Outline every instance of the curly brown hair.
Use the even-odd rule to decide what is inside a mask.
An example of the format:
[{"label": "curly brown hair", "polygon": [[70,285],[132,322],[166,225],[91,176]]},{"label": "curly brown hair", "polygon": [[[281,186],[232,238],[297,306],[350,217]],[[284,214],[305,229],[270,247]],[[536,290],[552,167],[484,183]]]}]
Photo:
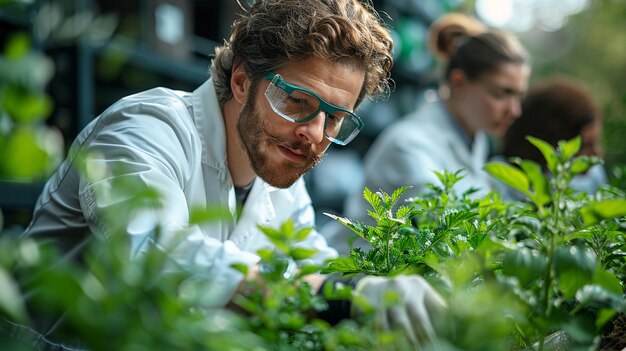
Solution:
[{"label": "curly brown hair", "polygon": [[322,0],[312,1],[290,0],[256,0],[252,6],[233,23],[230,39],[215,50],[215,56],[211,63],[211,73],[219,101],[222,105],[233,97],[230,85],[232,67],[236,64],[243,64],[249,76],[256,82],[266,73],[290,62],[316,57],[352,65],[365,71],[365,80],[358,99],[357,106],[366,96],[372,99],[381,96],[388,96],[391,90],[390,72],[393,64],[392,54],[393,42],[389,31],[379,15],[368,1],[348,0]]}]

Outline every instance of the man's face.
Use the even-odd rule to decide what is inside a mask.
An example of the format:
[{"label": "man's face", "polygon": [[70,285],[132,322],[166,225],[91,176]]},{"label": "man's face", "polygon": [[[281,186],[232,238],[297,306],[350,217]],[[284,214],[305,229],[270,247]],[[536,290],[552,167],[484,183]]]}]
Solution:
[{"label": "man's face", "polygon": [[[330,142],[324,135],[325,114],[323,112],[308,122],[296,123],[286,120],[273,111],[264,95],[265,90],[270,82],[262,79],[257,85],[252,87],[241,112],[237,127],[241,139],[245,147],[255,173],[270,185],[280,188],[287,188],[320,161]],[[303,61],[290,63],[274,71],[282,76],[286,82],[311,90],[328,102],[351,110],[356,103],[364,80],[364,72],[344,64],[332,63],[315,57]]]}]

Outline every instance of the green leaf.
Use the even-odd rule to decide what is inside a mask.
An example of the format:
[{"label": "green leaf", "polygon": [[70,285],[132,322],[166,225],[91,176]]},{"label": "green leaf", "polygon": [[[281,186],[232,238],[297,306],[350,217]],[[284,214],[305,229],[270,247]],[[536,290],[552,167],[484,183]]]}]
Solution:
[{"label": "green leaf", "polygon": [[443,186],[444,192],[448,193],[452,190],[455,184],[464,177],[465,169],[462,168],[454,172],[450,172],[446,170],[441,172],[433,171]]},{"label": "green leaf", "polygon": [[564,162],[565,161],[569,160],[579,152],[581,147],[582,141],[580,135],[568,141],[559,141],[558,143],[559,151],[561,152],[561,156]]},{"label": "green leaf", "polygon": [[0,175],[10,179],[16,179],[29,181],[42,178],[48,175],[50,157],[45,149],[40,145],[37,132],[34,128],[28,127],[22,127],[14,130],[14,131],[5,142],[2,149],[0,149]]},{"label": "green leaf", "polygon": [[28,53],[31,47],[31,42],[29,36],[25,33],[18,33],[10,36],[4,50],[4,56],[8,59],[17,59],[23,56]]},{"label": "green leaf", "polygon": [[577,290],[585,285],[590,283],[596,268],[596,257],[593,251],[575,246],[561,246],[554,252],[553,261],[555,272],[559,279],[559,286],[566,298],[571,298],[575,296]]},{"label": "green leaf", "polygon": [[540,139],[531,136],[527,136],[527,140],[536,147],[537,147],[544,157],[546,161],[549,170],[554,174],[557,172],[556,166],[558,161],[555,149],[548,143]]},{"label": "green leaf", "polygon": [[189,224],[198,224],[230,219],[232,216],[228,208],[223,206],[217,206],[213,207],[207,207],[203,208],[199,207],[192,208],[190,213]]},{"label": "green leaf", "polygon": [[301,260],[309,258],[316,254],[319,251],[315,249],[310,249],[299,247],[294,247],[296,248],[292,248],[289,252],[289,255],[295,260]]},{"label": "green leaf", "polygon": [[578,274],[578,272],[573,270],[569,270],[565,271],[561,271],[558,275],[559,279],[559,289],[563,292],[563,296],[567,299],[573,298],[578,290],[590,282],[589,278],[582,275]]},{"label": "green leaf", "polygon": [[405,217],[413,215],[415,213],[417,213],[417,211],[414,211],[413,213],[413,208],[409,206],[400,206],[397,211],[396,214],[397,218],[405,218]]},{"label": "green leaf", "polygon": [[490,175],[507,185],[528,195],[529,193],[529,180],[527,176],[521,171],[515,167],[504,163],[492,162],[485,165],[484,168]]},{"label": "green leaf", "polygon": [[593,283],[602,287],[608,291],[613,293],[619,296],[623,294],[623,290],[621,284],[620,279],[615,276],[612,272],[598,269],[595,273],[593,279]]},{"label": "green leaf", "polygon": [[230,267],[242,273],[244,276],[247,275],[249,268],[247,265],[240,263],[235,263],[230,265]]},{"label": "green leaf", "polygon": [[37,298],[39,303],[51,309],[62,308],[69,306],[75,306],[77,300],[83,297],[82,289],[78,281],[77,266],[67,266],[63,267],[55,265],[54,270],[46,270],[44,274],[39,274],[32,283],[32,286],[40,287]]},{"label": "green leaf", "polygon": [[589,157],[585,156],[581,156],[573,159],[572,164],[570,169],[573,175],[574,174],[578,174],[586,172],[594,163]]},{"label": "green leaf", "polygon": [[446,176],[445,178],[444,173],[437,171],[433,171],[433,172],[439,180],[441,184],[445,186],[446,182]]},{"label": "green leaf", "polygon": [[617,312],[615,309],[611,309],[605,308],[599,311],[596,320],[596,326],[597,330],[600,330],[604,325],[610,321],[616,316]]},{"label": "green leaf", "polygon": [[394,191],[391,197],[391,203],[393,203],[395,204],[400,197],[404,193],[409,189],[412,187],[410,186],[406,186],[399,188]]},{"label": "green leaf", "polygon": [[470,211],[459,211],[453,210],[445,213],[444,212],[443,221],[446,225],[446,228],[452,229],[457,227],[463,223],[471,220],[477,217],[477,213]]},{"label": "green leaf", "polygon": [[267,226],[258,225],[259,228],[266,236],[278,249],[284,253],[288,252],[290,248],[286,238],[283,234],[283,232]]},{"label": "green leaf", "polygon": [[298,241],[302,241],[308,237],[311,232],[312,232],[313,228],[309,227],[306,227],[299,230],[297,231],[295,239]]},{"label": "green leaf", "polygon": [[[365,226],[358,222],[353,222],[348,219],[344,217],[340,217],[333,214],[328,213],[324,212],[323,214],[339,222],[363,238],[366,239],[364,232],[365,228]],[[370,212],[372,211],[368,211],[368,213]]]},{"label": "green leaf", "polygon": [[508,251],[505,255],[502,262],[502,272],[504,275],[517,277],[521,285],[525,286],[544,275],[547,267],[547,258],[526,248],[523,248],[518,250]]},{"label": "green leaf", "polygon": [[330,261],[329,261],[327,265],[321,272],[322,274],[337,273],[341,272],[342,273],[351,273],[360,272],[361,270],[360,266],[357,263],[354,258],[350,257],[339,257],[335,259]]},{"label": "green leaf", "polygon": [[380,205],[381,199],[381,198],[370,190],[370,189],[366,187],[363,192],[363,196],[367,202],[371,205],[374,210],[378,209]]},{"label": "green leaf", "polygon": [[300,266],[299,271],[297,277],[305,276],[311,274],[319,272],[321,269],[321,267],[317,265],[305,265],[301,267]]},{"label": "green leaf", "polygon": [[261,258],[263,260],[270,260],[274,255],[273,251],[269,249],[259,249],[258,251],[257,249],[257,253]]},{"label": "green leaf", "polygon": [[3,97],[1,102],[2,106],[11,119],[17,123],[30,123],[39,121],[48,117],[52,111],[53,105],[52,99],[48,96],[42,93],[34,93],[23,88],[18,87],[14,85],[9,85],[4,91]]},{"label": "green leaf", "polygon": [[598,223],[603,220],[619,217],[626,216],[626,199],[610,199],[600,202],[595,202],[581,208],[581,212],[585,226],[589,226]]},{"label": "green leaf", "polygon": [[259,229],[269,238],[279,240],[283,240],[284,238],[283,232],[272,227],[261,225],[259,225]]},{"label": "green leaf", "polygon": [[282,236],[288,240],[293,239],[296,237],[295,229],[293,221],[290,219],[284,222],[281,226],[281,228]]},{"label": "green leaf", "polygon": [[540,165],[536,162],[529,160],[522,160],[518,163],[522,169],[526,174],[530,182],[533,191],[530,197],[533,202],[539,207],[541,207],[550,201],[551,199],[549,188],[549,183],[542,171]]}]

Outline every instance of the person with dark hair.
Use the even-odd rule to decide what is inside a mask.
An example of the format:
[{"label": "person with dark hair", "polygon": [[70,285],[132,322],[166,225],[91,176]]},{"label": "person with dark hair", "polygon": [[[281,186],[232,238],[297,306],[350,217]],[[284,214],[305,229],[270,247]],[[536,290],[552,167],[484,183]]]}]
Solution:
[{"label": "person with dark hair", "polygon": [[[579,155],[603,157],[603,153],[601,145],[602,131],[602,116],[590,92],[577,80],[564,76],[552,76],[533,85],[522,103],[522,116],[515,121],[507,131],[502,141],[502,156],[507,159],[514,157],[535,161],[545,169],[546,162],[540,151],[525,138],[531,136],[544,140],[555,148],[560,140],[568,140],[581,135],[582,144]],[[594,191],[601,185],[606,183],[607,179],[602,165],[595,165],[585,174],[574,177],[571,184],[572,188],[577,190]]]},{"label": "person with dark hair", "polygon": [[[430,46],[437,56],[445,60],[445,68],[438,97],[424,100],[417,110],[384,130],[370,148],[364,158],[365,186],[374,191],[380,190],[389,193],[403,186],[413,186],[405,194],[404,198],[415,196],[426,190],[425,183],[439,184],[435,171],[455,172],[464,169],[464,177],[456,186],[455,191],[460,194],[474,188],[480,190],[475,194],[485,194],[492,189],[488,175],[482,168],[486,162],[490,152],[487,134],[503,135],[507,128],[521,113],[521,97],[525,94],[530,73],[529,58],[524,48],[513,35],[497,30],[486,28],[477,20],[463,14],[448,14],[432,24],[429,30]],[[350,249],[345,243],[352,233],[333,223],[323,228],[323,233],[332,245],[341,252],[346,252]],[[365,216],[368,206],[361,193],[354,193],[347,201],[344,215],[349,218],[370,222]],[[358,237],[354,243],[359,246],[369,247],[366,242]]]},{"label": "person with dark hair", "polygon": [[[314,212],[302,176],[321,160],[330,144],[345,145],[354,139],[364,125],[356,110],[363,100],[389,95],[393,43],[389,30],[369,2],[356,0],[258,0],[234,21],[230,37],[216,52],[210,68],[211,77],[194,92],[157,88],[126,97],[115,103],[89,124],[77,137],[67,158],[45,186],[25,236],[54,239],[67,254],[76,254],[95,236],[106,239],[114,232],[106,215],[126,216],[133,200],[142,189],[152,189],[160,194],[162,208],[145,209],[133,217],[126,229],[133,257],[152,249],[162,250],[171,261],[173,269],[185,269],[209,283],[207,307],[225,307],[246,277],[233,264],[248,265],[249,278],[258,275],[259,249],[274,247],[257,226],[278,227],[289,219],[297,229],[314,226]],[[398,290],[405,299],[404,318],[394,319],[410,335],[433,335],[419,331],[432,329],[423,306],[442,301],[421,277],[389,279],[365,279],[358,282],[359,291],[376,293],[364,295],[382,299],[386,286]],[[191,210],[214,205],[227,206],[231,217],[206,224],[189,224]],[[338,254],[320,234],[314,231],[300,245],[318,250],[311,260],[318,265]],[[313,287],[319,287],[325,277],[310,274],[307,278]],[[411,298],[410,289],[424,292]]]}]

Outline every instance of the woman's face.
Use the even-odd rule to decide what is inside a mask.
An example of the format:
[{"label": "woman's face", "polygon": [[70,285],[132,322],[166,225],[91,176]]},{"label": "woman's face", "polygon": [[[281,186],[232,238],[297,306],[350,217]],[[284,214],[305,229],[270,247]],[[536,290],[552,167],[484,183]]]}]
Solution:
[{"label": "woman's face", "polygon": [[471,81],[462,73],[464,80],[462,84],[452,85],[454,99],[458,100],[457,117],[461,119],[461,123],[469,134],[473,135],[478,130],[482,130],[492,135],[501,136],[521,113],[521,100],[527,90],[530,73],[530,68],[527,64],[509,63],[500,66],[497,70],[483,75],[477,79]]}]

